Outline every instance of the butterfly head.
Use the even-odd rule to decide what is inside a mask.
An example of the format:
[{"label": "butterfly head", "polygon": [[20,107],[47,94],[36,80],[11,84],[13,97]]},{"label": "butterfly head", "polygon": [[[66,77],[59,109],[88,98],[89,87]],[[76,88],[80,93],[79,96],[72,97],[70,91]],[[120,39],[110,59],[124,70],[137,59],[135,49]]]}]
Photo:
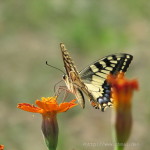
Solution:
[{"label": "butterfly head", "polygon": [[67,74],[64,74],[62,77],[62,78],[64,81],[66,85],[70,92],[73,92],[73,86],[71,81],[70,80],[70,79]]},{"label": "butterfly head", "polygon": [[63,80],[65,81],[67,79],[67,75],[65,73],[62,77]]}]

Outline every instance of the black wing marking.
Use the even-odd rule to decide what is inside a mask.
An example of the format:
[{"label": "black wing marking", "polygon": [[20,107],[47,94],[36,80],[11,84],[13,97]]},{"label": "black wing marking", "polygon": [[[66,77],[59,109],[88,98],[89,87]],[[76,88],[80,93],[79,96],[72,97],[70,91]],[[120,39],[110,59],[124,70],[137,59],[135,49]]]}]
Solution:
[{"label": "black wing marking", "polygon": [[[111,73],[112,74],[116,74],[121,71],[124,72],[126,72],[128,67],[131,62],[133,58],[133,56],[129,54],[121,53],[122,54],[117,54],[109,55],[93,63],[84,69],[79,73],[82,80],[87,81],[87,82],[92,80],[92,76],[95,75],[97,76],[96,72],[97,73],[101,73],[101,75],[103,74],[107,74],[107,75]],[[102,79],[103,77],[99,75]]]}]

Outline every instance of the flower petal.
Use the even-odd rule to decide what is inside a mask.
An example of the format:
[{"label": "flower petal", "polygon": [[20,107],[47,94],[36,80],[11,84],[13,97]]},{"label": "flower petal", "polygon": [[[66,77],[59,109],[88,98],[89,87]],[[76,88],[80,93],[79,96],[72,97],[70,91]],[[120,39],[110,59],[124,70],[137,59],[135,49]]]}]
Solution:
[{"label": "flower petal", "polygon": [[4,150],[4,145],[0,145],[0,150]]},{"label": "flower petal", "polygon": [[74,102],[77,100],[73,100],[69,102],[61,103],[59,106],[59,110],[58,108],[57,112],[64,112],[73,107],[77,105],[79,105]]},{"label": "flower petal", "polygon": [[58,104],[54,102],[55,103],[51,102],[47,102],[49,101],[45,102],[38,100],[36,100],[36,105],[37,105],[41,108],[48,112],[48,111],[52,112],[53,111],[57,111],[58,107]]},{"label": "flower petal", "polygon": [[36,100],[36,102],[35,102],[38,107],[36,107],[33,105],[32,105],[25,103],[18,104],[18,106],[17,107],[23,110],[31,112],[39,113],[44,114],[55,113],[67,111],[69,109],[77,105],[79,105],[74,102],[77,100],[73,100],[69,102],[61,103],[59,106],[56,100],[57,97],[56,96],[54,97],[42,97],[41,100]]},{"label": "flower petal", "polygon": [[57,100],[56,102],[57,96],[54,97],[42,97],[41,100],[43,102],[49,102],[55,104],[57,104]]},{"label": "flower petal", "polygon": [[35,101],[37,102],[35,102],[37,106],[41,107],[39,108],[45,109],[44,103],[42,101],[38,100]]},{"label": "flower petal", "polygon": [[18,104],[17,108],[21,109],[25,111],[36,113],[43,113],[44,110],[38,107],[36,107],[33,105],[31,105],[27,103],[21,103],[19,104]]}]

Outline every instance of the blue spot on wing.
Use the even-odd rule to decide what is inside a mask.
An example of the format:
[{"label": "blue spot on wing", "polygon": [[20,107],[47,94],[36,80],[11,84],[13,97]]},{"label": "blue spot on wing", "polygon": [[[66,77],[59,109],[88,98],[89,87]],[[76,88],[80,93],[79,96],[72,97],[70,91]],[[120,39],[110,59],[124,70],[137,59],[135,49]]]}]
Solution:
[{"label": "blue spot on wing", "polygon": [[111,99],[110,101],[111,95],[111,88],[110,84],[109,84],[105,81],[103,85],[102,86],[104,90],[103,89],[103,93],[102,96],[101,96],[97,98],[97,102],[100,104],[102,112],[103,110],[104,112],[105,107],[108,106],[109,101],[111,104]]}]

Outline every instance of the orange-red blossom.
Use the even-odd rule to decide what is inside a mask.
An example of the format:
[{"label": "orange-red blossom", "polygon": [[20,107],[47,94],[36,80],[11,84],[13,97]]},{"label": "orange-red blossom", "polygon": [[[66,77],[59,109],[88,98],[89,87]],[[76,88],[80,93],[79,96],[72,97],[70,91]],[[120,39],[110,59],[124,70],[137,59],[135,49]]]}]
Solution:
[{"label": "orange-red blossom", "polygon": [[4,145],[0,145],[0,150],[4,150]]},{"label": "orange-red blossom", "polygon": [[58,104],[56,100],[58,98],[56,97],[42,97],[41,100],[36,100],[36,102],[35,102],[38,107],[35,106],[27,103],[22,103],[18,104],[18,106],[17,107],[25,111],[36,113],[41,113],[39,114],[45,115],[50,114],[48,115],[54,114],[61,113],[59,112],[64,112],[73,107],[77,105],[75,102],[77,100],[73,100],[69,102],[65,102]]},{"label": "orange-red blossom", "polygon": [[127,141],[129,137],[131,132],[132,122],[132,111],[131,107],[132,101],[133,91],[138,89],[138,84],[137,80],[130,80],[126,79],[123,72],[121,72],[115,76],[111,75],[109,75],[107,79],[108,83],[110,83],[112,88],[112,96],[114,108],[113,117],[114,133],[113,131],[115,138],[115,142],[120,145],[117,145],[117,150],[120,150],[124,148],[124,145]]}]

